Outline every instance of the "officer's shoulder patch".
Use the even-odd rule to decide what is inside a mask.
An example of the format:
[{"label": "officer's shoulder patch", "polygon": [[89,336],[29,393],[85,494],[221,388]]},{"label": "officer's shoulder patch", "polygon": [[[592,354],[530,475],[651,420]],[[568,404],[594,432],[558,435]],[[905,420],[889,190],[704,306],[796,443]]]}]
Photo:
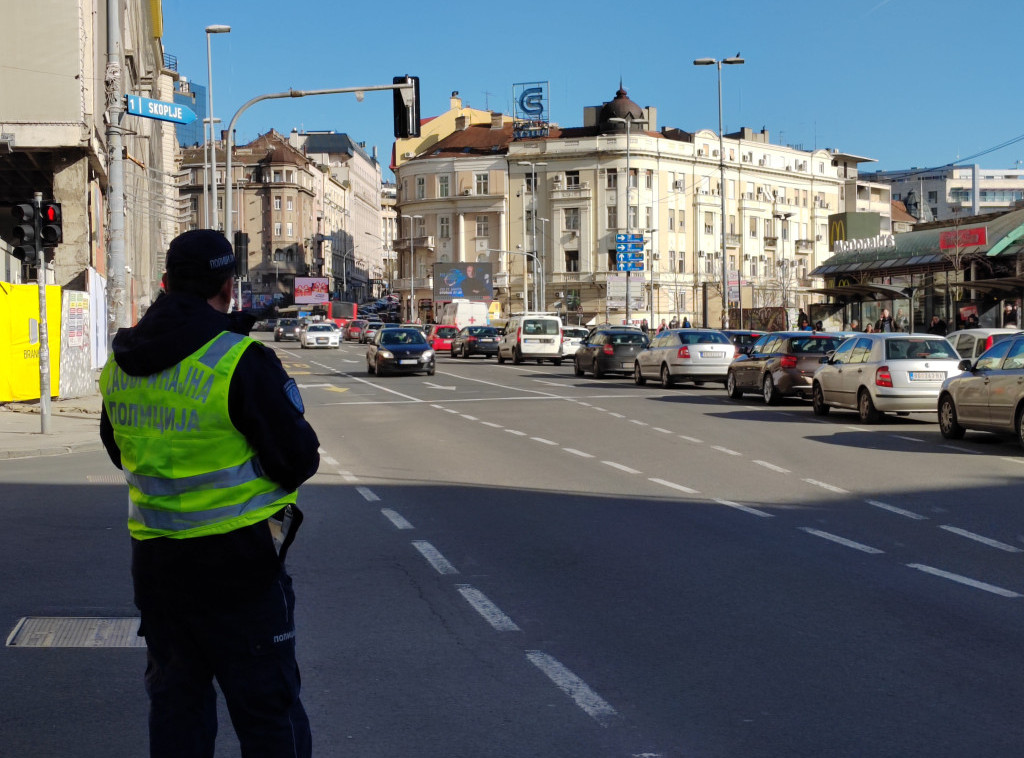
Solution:
[{"label": "officer's shoulder patch", "polygon": [[285,393],[289,401],[299,413],[304,413],[304,406],[299,389],[294,379],[289,379],[283,387]]}]

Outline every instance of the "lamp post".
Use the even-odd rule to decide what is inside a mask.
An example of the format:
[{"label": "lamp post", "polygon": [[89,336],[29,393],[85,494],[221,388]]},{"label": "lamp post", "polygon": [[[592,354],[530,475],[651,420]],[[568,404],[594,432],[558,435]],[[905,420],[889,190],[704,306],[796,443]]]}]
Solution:
[{"label": "lamp post", "polygon": [[693,65],[716,65],[718,74],[719,137],[720,190],[721,204],[721,240],[722,262],[722,324],[724,329],[729,329],[728,290],[728,267],[726,237],[726,199],[723,130],[722,97],[721,70],[723,65],[739,65],[745,63],[744,59],[738,55],[722,59],[706,58],[700,58],[693,61]]},{"label": "lamp post", "polygon": [[540,304],[537,310],[543,312],[546,307],[546,290],[545,273],[547,226],[549,219],[535,216],[535,220],[542,222],[541,237],[541,249],[539,258],[541,273],[541,285],[539,289],[540,294],[539,296]]},{"label": "lamp post", "polygon": [[[625,124],[626,130],[626,227],[627,233],[632,233],[630,210],[631,155],[630,140],[631,124],[635,121],[630,115],[626,117],[610,117],[607,121]],[[631,322],[630,286],[631,272],[626,270],[626,323]],[[639,217],[639,195],[637,199],[637,216]],[[638,124],[647,122],[642,120],[637,120]],[[636,186],[639,194],[639,180]]]},{"label": "lamp post", "polygon": [[784,240],[788,233],[788,219],[795,215],[793,212],[776,212],[772,216],[780,221],[778,240],[779,261],[777,263],[777,267],[780,273],[780,278],[782,293],[782,302],[784,314],[784,327],[789,328],[788,313],[788,296],[789,274],[789,264],[785,257]]},{"label": "lamp post", "polygon": [[[547,162],[523,161],[518,161],[519,165],[531,167],[531,228],[532,249],[534,253],[534,272],[536,277],[537,259],[536,255],[537,249],[537,234],[536,230],[537,216],[537,207],[536,203],[537,193],[536,166],[546,166]],[[545,289],[543,257],[540,258],[540,275],[534,286],[534,311],[540,311],[545,300]]]},{"label": "lamp post", "polygon": [[656,328],[655,323],[654,277],[654,261],[656,252],[655,247],[656,234],[658,229],[645,229],[645,235],[651,234],[651,253],[648,259],[645,263],[649,269],[649,299],[650,313],[649,328]]},{"label": "lamp post", "polygon": [[[210,167],[210,182],[209,209],[207,219],[209,228],[216,228],[217,224],[216,217],[216,159],[214,133],[213,92],[211,46],[210,35],[228,33],[232,30],[229,25],[210,25],[205,28],[207,47],[208,73],[208,104],[209,134],[210,138],[207,142],[209,156],[207,160]],[[204,130],[204,138],[206,134]]]},{"label": "lamp post", "polygon": [[415,255],[413,230],[414,220],[423,219],[422,215],[399,214],[403,217],[409,219],[410,269],[410,292],[409,315],[409,323],[414,323],[415,277]]},{"label": "lamp post", "polygon": [[[536,269],[536,254],[524,251],[520,251],[496,249],[487,249],[487,253],[509,254],[522,255],[533,259],[535,267]],[[524,260],[524,292],[523,296],[524,302],[524,312],[528,312],[528,306],[525,282],[526,263]],[[509,310],[511,313],[511,287],[510,285],[509,304]]]}]

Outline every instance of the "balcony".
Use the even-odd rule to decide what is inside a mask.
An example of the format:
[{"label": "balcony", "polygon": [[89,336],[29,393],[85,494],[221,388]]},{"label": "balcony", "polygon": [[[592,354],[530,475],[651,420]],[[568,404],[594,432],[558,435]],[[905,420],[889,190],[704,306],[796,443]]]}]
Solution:
[{"label": "balcony", "polygon": [[[435,237],[432,235],[417,236],[412,238],[416,252],[430,249],[431,250],[435,249]],[[409,253],[409,237],[399,237],[394,240],[393,247],[396,252]]]},{"label": "balcony", "polygon": [[739,247],[742,239],[741,235],[732,233],[726,233],[726,243],[727,247]]},{"label": "balcony", "polygon": [[551,200],[589,200],[591,196],[590,182],[582,182],[576,185],[565,186],[560,183],[553,183],[551,193]]},{"label": "balcony", "polygon": [[765,247],[773,248],[777,247],[778,241],[778,237],[774,236],[764,236],[764,243]]},{"label": "balcony", "polygon": [[812,252],[814,247],[814,241],[809,239],[797,239],[795,242],[795,248],[798,253],[802,252],[807,253]]},{"label": "balcony", "polygon": [[593,280],[593,274],[578,271],[574,272],[564,271],[566,272],[552,272],[549,274],[551,283],[555,284],[568,286],[585,284]]}]

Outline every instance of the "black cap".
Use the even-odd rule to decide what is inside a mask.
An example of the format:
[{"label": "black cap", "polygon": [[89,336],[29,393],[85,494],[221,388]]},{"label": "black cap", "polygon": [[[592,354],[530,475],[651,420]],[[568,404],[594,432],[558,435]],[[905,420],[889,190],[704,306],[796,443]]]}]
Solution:
[{"label": "black cap", "polygon": [[186,232],[173,239],[169,246],[166,258],[166,268],[171,277],[183,282],[187,281],[214,288],[218,287],[234,273],[235,261],[231,245],[222,233],[208,229],[198,229]]}]

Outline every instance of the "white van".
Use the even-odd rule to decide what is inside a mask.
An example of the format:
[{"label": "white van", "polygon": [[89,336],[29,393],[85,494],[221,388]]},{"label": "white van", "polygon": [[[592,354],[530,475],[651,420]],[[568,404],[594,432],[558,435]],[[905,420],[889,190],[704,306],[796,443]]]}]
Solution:
[{"label": "white van", "polygon": [[539,363],[548,359],[556,366],[561,364],[563,358],[561,349],[562,339],[562,329],[560,317],[554,315],[540,314],[522,314],[512,316],[507,322],[500,339],[497,357],[498,363],[503,363],[507,358],[517,365],[525,360],[535,360]]},{"label": "white van", "polygon": [[440,320],[436,323],[444,325],[454,325],[459,329],[469,326],[483,326],[490,325],[488,305],[484,302],[472,301],[465,299],[454,299],[442,308]]}]

